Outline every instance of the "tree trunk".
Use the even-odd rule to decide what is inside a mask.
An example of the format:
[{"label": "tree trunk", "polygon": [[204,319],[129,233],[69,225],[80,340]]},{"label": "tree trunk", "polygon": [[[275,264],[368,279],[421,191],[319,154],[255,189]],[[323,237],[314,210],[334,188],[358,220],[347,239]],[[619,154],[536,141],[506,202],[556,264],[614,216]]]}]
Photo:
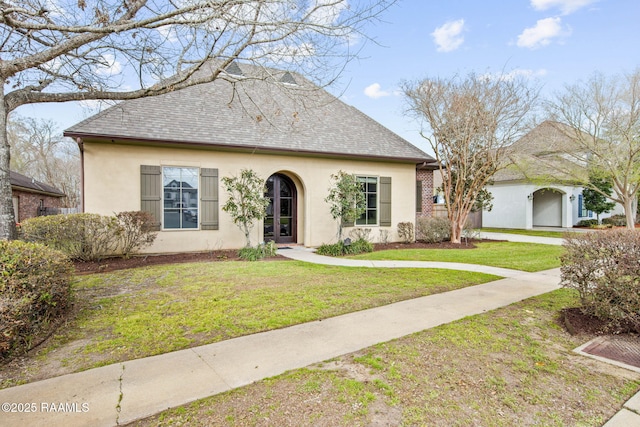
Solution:
[{"label": "tree trunk", "polygon": [[12,240],[16,238],[16,223],[15,214],[13,209],[12,192],[10,180],[10,148],[7,136],[7,118],[8,114],[4,100],[4,83],[0,88],[0,239],[5,240]]},{"label": "tree trunk", "polygon": [[457,215],[451,221],[451,231],[450,242],[456,244],[460,244],[465,221],[463,221],[461,216]]},{"label": "tree trunk", "polygon": [[633,197],[625,197],[624,210],[626,218],[626,229],[635,229],[635,214],[633,204]]}]

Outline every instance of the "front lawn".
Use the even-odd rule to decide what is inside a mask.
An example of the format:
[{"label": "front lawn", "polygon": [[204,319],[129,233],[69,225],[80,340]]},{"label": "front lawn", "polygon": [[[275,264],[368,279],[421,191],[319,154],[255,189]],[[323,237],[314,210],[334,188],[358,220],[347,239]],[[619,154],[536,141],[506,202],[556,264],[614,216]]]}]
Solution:
[{"label": "front lawn", "polygon": [[[335,316],[421,296],[447,291],[495,280],[496,276],[477,273],[429,269],[377,269],[322,266],[291,261],[271,261],[267,262],[220,262],[165,265],[78,277],[74,287],[78,309],[77,316],[57,332],[52,342],[40,352],[43,363],[36,362],[10,381],[3,381],[3,387],[30,380],[82,370],[106,364],[159,354],[254,333]],[[60,366],[53,372],[42,371],[56,366]]]},{"label": "front lawn", "polygon": [[483,242],[476,243],[477,249],[401,249],[380,251],[357,255],[354,259],[379,260],[435,261],[477,264],[533,272],[556,268],[560,266],[559,256],[563,253],[564,249],[560,246],[527,243],[507,242]]},{"label": "front lawn", "polygon": [[132,424],[136,426],[210,425],[223,426],[289,425],[358,426],[377,425],[432,426],[601,426],[640,388],[640,374],[577,355],[571,350],[587,340],[586,336],[570,336],[556,321],[561,308],[578,304],[578,295],[568,290],[559,290],[496,310],[467,318],[375,346],[303,369],[296,370],[165,412]]}]

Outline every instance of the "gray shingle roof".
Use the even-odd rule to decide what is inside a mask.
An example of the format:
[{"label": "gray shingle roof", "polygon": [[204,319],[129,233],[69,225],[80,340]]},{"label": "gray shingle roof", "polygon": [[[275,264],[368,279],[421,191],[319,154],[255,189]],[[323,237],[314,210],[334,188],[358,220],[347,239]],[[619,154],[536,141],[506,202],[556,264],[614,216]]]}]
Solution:
[{"label": "gray shingle roof", "polygon": [[12,187],[22,189],[27,191],[45,194],[50,195],[56,197],[64,197],[66,196],[63,192],[52,186],[32,179],[26,176],[10,170],[10,183]]},{"label": "gray shingle roof", "polygon": [[561,164],[567,161],[563,153],[578,152],[578,147],[570,136],[571,131],[559,122],[545,121],[533,129],[513,144],[510,148],[511,155],[510,160],[512,164],[496,173],[493,178],[494,182],[518,181],[535,179],[554,180],[559,182],[572,181],[572,177],[559,171]]},{"label": "gray shingle roof", "polygon": [[[211,83],[191,87],[163,95],[122,102],[67,129],[64,136],[87,138],[100,138],[162,142],[179,142],[212,146],[346,156],[366,157],[414,162],[433,162],[431,157],[407,141],[356,109],[344,103],[296,73],[261,68],[246,64],[235,64],[232,71]],[[237,67],[241,68],[242,76],[238,75]]]}]

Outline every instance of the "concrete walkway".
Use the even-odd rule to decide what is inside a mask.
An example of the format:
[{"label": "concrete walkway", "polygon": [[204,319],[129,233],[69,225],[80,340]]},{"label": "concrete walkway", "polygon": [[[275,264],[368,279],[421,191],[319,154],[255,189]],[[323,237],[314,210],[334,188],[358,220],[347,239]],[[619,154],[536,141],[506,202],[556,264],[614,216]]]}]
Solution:
[{"label": "concrete walkway", "polygon": [[[503,275],[507,278],[488,283],[281,329],[237,338],[217,343],[112,365],[1,390],[0,396],[3,412],[0,416],[0,426],[111,426],[125,423],[157,413],[167,408],[181,405],[276,375],[430,328],[468,316],[488,311],[557,289],[559,280],[559,268],[532,274],[505,269],[455,264],[455,268]],[[281,255],[310,262],[324,263],[328,260],[302,248],[280,250]],[[369,266],[401,267],[454,268],[451,263],[404,263],[394,262],[381,264],[369,262]],[[330,258],[333,264],[363,266],[359,262]]]},{"label": "concrete walkway", "polygon": [[514,242],[533,243],[545,244],[552,245],[562,245],[563,239],[561,238],[534,236],[522,235],[505,233],[487,232],[481,232],[480,237],[484,239],[498,240],[502,240]]}]

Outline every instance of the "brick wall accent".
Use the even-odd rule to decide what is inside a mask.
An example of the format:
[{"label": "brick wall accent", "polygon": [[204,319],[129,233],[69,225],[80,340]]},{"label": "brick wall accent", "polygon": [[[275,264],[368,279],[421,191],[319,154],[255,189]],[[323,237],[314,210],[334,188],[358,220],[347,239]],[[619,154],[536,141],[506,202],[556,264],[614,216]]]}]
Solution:
[{"label": "brick wall accent", "polygon": [[39,194],[14,190],[12,193],[13,197],[17,197],[19,201],[18,206],[18,215],[17,222],[21,222],[29,218],[36,217],[38,214],[38,209],[40,206],[40,202],[42,199],[44,207],[53,208],[61,208],[61,198]]},{"label": "brick wall accent", "polygon": [[418,212],[416,212],[416,219],[423,217],[431,217],[433,213],[433,170],[422,170],[418,169],[416,172],[416,181],[422,181],[422,206],[421,213],[419,207],[417,207]]}]

